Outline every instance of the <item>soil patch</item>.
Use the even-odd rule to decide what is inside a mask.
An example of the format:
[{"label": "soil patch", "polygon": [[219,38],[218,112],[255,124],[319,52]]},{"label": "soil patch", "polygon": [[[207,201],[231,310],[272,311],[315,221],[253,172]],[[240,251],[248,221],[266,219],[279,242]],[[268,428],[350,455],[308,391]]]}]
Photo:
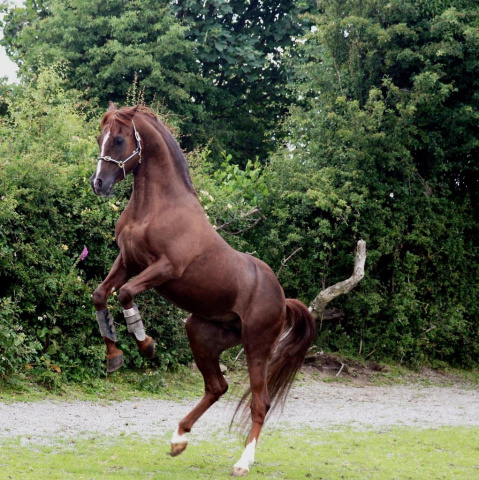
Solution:
[{"label": "soil patch", "polygon": [[419,371],[415,372],[409,371],[398,374],[398,369],[394,366],[394,373],[392,367],[373,361],[359,361],[339,355],[330,354],[319,352],[307,356],[303,370],[304,373],[311,374],[322,379],[342,379],[352,383],[362,385],[381,383],[388,383],[389,379],[395,383],[399,382],[414,383],[418,382],[435,385],[465,385],[467,382],[461,377],[457,375],[428,368],[423,368]]}]

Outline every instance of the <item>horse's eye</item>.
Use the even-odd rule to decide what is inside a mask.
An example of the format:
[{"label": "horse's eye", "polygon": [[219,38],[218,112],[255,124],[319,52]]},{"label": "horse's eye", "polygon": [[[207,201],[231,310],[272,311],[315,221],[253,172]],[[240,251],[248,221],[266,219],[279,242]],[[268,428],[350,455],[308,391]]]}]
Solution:
[{"label": "horse's eye", "polygon": [[120,146],[124,144],[124,139],[121,137],[115,137],[115,140],[114,138],[115,145]]}]

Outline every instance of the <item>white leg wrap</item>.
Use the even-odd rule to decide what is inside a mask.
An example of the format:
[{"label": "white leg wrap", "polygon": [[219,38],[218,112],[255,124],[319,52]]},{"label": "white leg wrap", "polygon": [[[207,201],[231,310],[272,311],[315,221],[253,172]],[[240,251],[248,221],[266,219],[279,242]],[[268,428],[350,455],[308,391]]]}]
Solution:
[{"label": "white leg wrap", "polygon": [[113,319],[108,309],[96,311],[96,318],[99,326],[100,332],[102,337],[108,338],[114,342],[118,341],[114,325]]},{"label": "white leg wrap", "polygon": [[145,340],[146,336],[143,323],[137,306],[135,303],[131,309],[122,310],[127,324],[127,329],[129,333],[134,334],[135,338],[139,341]]},{"label": "white leg wrap", "polygon": [[246,446],[241,457],[238,462],[233,466],[233,473],[235,470],[242,470],[248,472],[250,468],[254,462],[255,454],[256,443],[256,439],[252,439],[254,440]]}]

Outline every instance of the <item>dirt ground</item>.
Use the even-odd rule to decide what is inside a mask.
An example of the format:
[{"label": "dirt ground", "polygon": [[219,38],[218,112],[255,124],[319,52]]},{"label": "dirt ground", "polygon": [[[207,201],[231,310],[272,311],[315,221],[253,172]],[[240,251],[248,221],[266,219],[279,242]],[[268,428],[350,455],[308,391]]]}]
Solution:
[{"label": "dirt ground", "polygon": [[[306,360],[303,372],[314,377],[322,379],[326,381],[331,380],[341,380],[353,385],[365,385],[383,383],[387,383],[389,378],[393,383],[399,380],[391,371],[391,367],[372,361],[360,362],[337,355],[322,353],[323,352],[309,355]],[[418,382],[422,384],[439,385],[462,385],[467,386],[467,382],[461,376],[448,372],[443,372],[423,367],[420,371],[416,372],[409,371],[401,375],[401,381],[405,383],[411,383]]]},{"label": "dirt ground", "polygon": [[[265,425],[266,429],[312,428],[328,430],[342,428],[382,430],[395,427],[434,428],[445,426],[479,427],[479,387],[453,376],[431,371],[412,374],[398,382],[397,377],[389,374],[388,368],[372,363],[361,364],[338,357],[320,354],[309,358],[299,378],[294,384],[284,408],[275,410]],[[190,411],[200,398],[194,400],[174,401],[154,399],[135,399],[120,402],[84,401],[65,402],[55,401],[0,403],[0,442],[19,437],[22,444],[40,444],[101,436],[136,435],[151,437],[169,437],[176,428],[178,421]],[[210,408],[194,427],[189,437],[194,442],[220,435],[229,435],[229,425],[239,397],[229,393]],[[235,383],[235,376],[229,378],[228,371],[225,376],[231,383]]]}]

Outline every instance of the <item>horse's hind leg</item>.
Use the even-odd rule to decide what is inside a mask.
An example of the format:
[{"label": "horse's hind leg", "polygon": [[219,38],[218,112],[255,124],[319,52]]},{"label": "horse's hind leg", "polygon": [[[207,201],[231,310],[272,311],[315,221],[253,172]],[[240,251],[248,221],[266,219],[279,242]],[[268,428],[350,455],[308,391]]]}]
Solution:
[{"label": "horse's hind leg", "polygon": [[190,432],[193,425],[228,389],[228,385],[220,369],[219,358],[223,351],[239,344],[241,339],[240,329],[227,328],[218,322],[206,320],[190,314],[186,324],[187,333],[196,365],[204,377],[205,391],[204,396],[191,412],[179,422],[178,428],[171,439],[171,455],[176,456],[183,452],[187,446],[186,433]]},{"label": "horse's hind leg", "polygon": [[276,315],[272,312],[267,312],[257,317],[263,320],[250,323],[243,320],[243,331],[242,340],[248,366],[251,394],[251,402],[250,407],[251,411],[252,425],[242,456],[234,466],[231,475],[236,476],[243,476],[248,474],[251,466],[254,462],[256,446],[267,414],[271,405],[267,385],[268,365],[283,325],[281,313],[279,310]]}]

